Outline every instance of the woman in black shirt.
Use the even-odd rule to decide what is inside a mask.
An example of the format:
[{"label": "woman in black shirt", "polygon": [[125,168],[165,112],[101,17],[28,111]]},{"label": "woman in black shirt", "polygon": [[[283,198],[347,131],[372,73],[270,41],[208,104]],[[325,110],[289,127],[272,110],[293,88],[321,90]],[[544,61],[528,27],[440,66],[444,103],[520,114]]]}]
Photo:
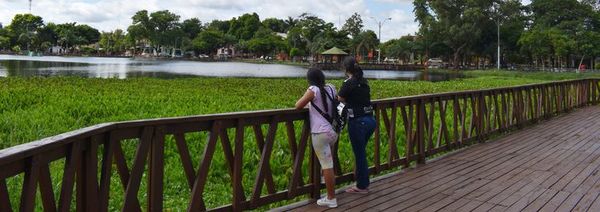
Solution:
[{"label": "woman in black shirt", "polygon": [[344,82],[339,92],[338,97],[340,101],[346,104],[348,119],[348,130],[350,139],[355,157],[355,170],[356,186],[346,190],[349,193],[368,193],[369,180],[368,165],[366,154],[366,148],[368,141],[373,134],[376,126],[376,122],[373,116],[373,108],[371,104],[370,93],[370,88],[367,81],[363,76],[363,72],[354,58],[348,56],[343,63],[345,72],[348,77]]}]

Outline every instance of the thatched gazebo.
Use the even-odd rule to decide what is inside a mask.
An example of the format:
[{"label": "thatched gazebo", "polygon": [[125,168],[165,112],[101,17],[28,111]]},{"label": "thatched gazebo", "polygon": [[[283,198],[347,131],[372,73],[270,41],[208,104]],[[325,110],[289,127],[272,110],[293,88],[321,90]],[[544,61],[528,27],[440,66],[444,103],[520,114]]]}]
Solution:
[{"label": "thatched gazebo", "polygon": [[323,58],[323,62],[326,63],[337,64],[342,62],[343,57],[347,56],[349,54],[343,51],[343,50],[336,47],[334,47],[321,53],[321,55]]}]

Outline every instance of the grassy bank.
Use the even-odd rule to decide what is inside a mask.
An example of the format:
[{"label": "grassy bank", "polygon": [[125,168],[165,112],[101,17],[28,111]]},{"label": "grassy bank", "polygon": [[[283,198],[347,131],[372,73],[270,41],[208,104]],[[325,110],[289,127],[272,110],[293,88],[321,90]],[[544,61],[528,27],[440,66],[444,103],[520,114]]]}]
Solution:
[{"label": "grassy bank", "polygon": [[[39,78],[0,78],[0,149],[100,123],[149,118],[168,117],[291,107],[307,88],[306,81],[302,79],[250,79],[228,78],[196,78],[164,80],[147,78],[125,79]],[[371,80],[372,93],[373,99],[453,91],[500,87],[582,77],[574,74],[555,75],[506,72],[475,72],[467,72],[471,78],[442,82],[414,82],[383,80]],[[173,211],[185,210],[190,195],[186,180],[181,167],[174,142],[167,142],[165,167],[169,170],[165,177],[165,207]],[[204,196],[208,208],[226,204],[230,201],[230,182],[222,152],[218,149],[212,163]],[[276,185],[279,190],[286,187],[292,159],[284,140],[278,139],[274,147],[273,158],[279,158],[271,162]],[[250,194],[260,154],[250,133],[246,133],[247,137],[245,145],[244,160],[244,187],[246,194]],[[207,134],[195,133],[187,135],[193,162],[196,167],[201,155]],[[123,189],[115,173],[112,178],[110,210],[118,210],[122,205]],[[347,136],[342,135],[340,154],[343,169],[346,173],[351,170],[353,161]],[[13,206],[17,205],[20,194],[22,175],[8,181]],[[55,190],[58,193],[63,161],[58,161],[52,165]],[[134,153],[135,143],[128,142],[123,146],[130,161]],[[146,179],[143,179],[140,193],[144,195]],[[335,79],[332,83],[339,87],[343,81]],[[282,139],[285,133],[281,129],[277,136]],[[138,197],[144,206],[145,197]]]}]

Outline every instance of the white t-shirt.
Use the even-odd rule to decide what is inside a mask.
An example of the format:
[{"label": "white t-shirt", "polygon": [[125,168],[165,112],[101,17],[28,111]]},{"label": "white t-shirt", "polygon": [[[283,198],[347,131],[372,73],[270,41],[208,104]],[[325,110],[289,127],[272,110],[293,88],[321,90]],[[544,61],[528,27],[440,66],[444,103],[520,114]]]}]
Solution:
[{"label": "white t-shirt", "polygon": [[[321,133],[333,131],[333,129],[330,122],[326,119],[314,108],[312,104],[309,103],[309,112],[311,131],[313,133]],[[332,102],[329,96],[326,95],[327,107],[327,112],[322,100],[321,93],[320,89],[316,86],[310,86],[308,89],[314,92],[314,98],[312,101],[320,110],[332,117],[334,111],[332,111]],[[324,87],[325,90],[331,97],[336,98],[336,94],[335,86],[327,83]]]}]

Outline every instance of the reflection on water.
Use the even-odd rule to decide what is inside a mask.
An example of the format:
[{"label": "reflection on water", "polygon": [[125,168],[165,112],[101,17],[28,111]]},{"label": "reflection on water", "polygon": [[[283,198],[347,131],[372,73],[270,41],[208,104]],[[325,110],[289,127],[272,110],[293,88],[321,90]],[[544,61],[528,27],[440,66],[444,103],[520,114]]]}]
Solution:
[{"label": "reflection on water", "polygon": [[[35,57],[0,55],[0,77],[15,76],[25,77],[30,76],[77,76],[95,78],[120,78],[143,77],[171,78],[196,76],[215,77],[249,77],[272,78],[304,77],[307,69],[303,67],[273,64],[254,64],[235,62],[208,62],[174,61],[135,60],[127,58],[68,57]],[[375,79],[425,80],[432,81],[442,81],[463,76],[456,74],[425,73],[417,71],[397,71],[365,70],[365,77]],[[326,77],[343,78],[343,73],[338,71],[325,71]]]}]

